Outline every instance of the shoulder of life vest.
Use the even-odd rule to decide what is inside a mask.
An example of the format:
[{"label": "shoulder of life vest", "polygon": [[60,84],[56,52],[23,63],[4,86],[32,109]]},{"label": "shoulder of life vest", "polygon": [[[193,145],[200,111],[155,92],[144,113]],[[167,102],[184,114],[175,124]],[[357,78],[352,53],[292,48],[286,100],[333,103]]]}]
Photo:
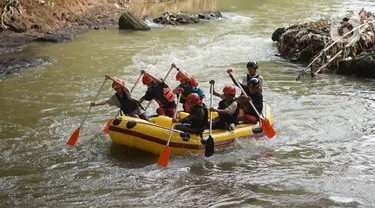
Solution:
[{"label": "shoulder of life vest", "polygon": [[261,75],[257,74],[253,76],[252,76],[249,74],[247,74],[247,80],[250,80],[252,78],[260,78],[258,77]]}]

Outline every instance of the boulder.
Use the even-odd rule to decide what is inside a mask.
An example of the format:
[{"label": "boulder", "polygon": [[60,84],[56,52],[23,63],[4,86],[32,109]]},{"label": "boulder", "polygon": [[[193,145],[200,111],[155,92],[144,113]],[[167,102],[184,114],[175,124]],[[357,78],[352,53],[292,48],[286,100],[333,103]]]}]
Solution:
[{"label": "boulder", "polygon": [[120,29],[133,30],[150,30],[150,28],[142,19],[138,17],[133,13],[129,11],[127,11],[121,15],[118,22],[119,26]]},{"label": "boulder", "polygon": [[44,59],[38,58],[25,58],[17,59],[11,58],[13,59],[1,60],[0,61],[0,75],[8,74],[12,74],[17,72],[21,70],[22,69],[30,67],[35,67],[47,63]]}]

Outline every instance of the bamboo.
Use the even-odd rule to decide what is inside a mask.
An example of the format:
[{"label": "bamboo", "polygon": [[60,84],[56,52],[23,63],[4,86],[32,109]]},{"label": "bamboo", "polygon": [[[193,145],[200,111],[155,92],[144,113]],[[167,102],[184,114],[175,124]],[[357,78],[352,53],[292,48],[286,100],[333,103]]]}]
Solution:
[{"label": "bamboo", "polygon": [[342,50],[340,50],[337,54],[330,59],[329,59],[327,63],[320,67],[314,74],[317,75],[322,69],[326,67],[334,60],[344,51]]}]

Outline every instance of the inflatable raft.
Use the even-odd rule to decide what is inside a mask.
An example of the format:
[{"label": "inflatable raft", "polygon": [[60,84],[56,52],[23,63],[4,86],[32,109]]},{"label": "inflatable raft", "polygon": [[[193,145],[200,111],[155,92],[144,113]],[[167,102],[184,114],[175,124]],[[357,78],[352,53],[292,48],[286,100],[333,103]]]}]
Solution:
[{"label": "inflatable raft", "polygon": [[[171,118],[164,116],[151,117],[150,122],[144,120],[126,116],[117,116],[111,123],[109,127],[109,134],[113,143],[124,145],[153,153],[159,155],[162,150],[166,146],[171,125]],[[238,124],[232,132],[225,130],[212,130],[211,136],[213,137],[215,150],[231,145],[235,140],[237,138],[248,138],[265,136],[264,135],[263,131],[259,124]],[[205,145],[201,143],[201,139],[199,135],[186,133],[178,130],[173,129],[171,140],[169,145],[172,156],[173,155],[188,153],[204,153],[205,149]],[[268,104],[264,104],[263,115],[267,118],[271,125],[273,125],[273,119],[271,113],[271,109]],[[209,134],[208,128],[203,134],[203,138],[207,138]],[[188,115],[182,112],[177,115],[182,118]],[[213,112],[213,118],[218,115]]]}]

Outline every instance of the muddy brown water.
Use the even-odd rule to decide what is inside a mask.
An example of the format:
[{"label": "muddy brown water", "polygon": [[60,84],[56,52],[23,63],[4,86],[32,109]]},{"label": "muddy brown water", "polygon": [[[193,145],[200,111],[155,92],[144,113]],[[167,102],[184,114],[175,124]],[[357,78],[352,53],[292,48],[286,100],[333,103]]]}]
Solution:
[{"label": "muddy brown water", "polygon": [[[49,57],[49,64],[35,68],[30,68],[13,75],[0,77],[0,207],[374,207],[375,167],[375,85],[373,80],[333,75],[320,75],[313,79],[306,77],[300,82],[294,81],[301,66],[288,63],[274,55],[276,47],[271,40],[271,34],[276,28],[298,22],[334,15],[350,9],[357,11],[363,7],[375,9],[373,0],[301,0],[297,1],[275,0],[219,0],[215,1],[195,1],[173,6],[180,9],[199,11],[215,8],[223,12],[226,18],[201,24],[175,27],[151,25],[151,32],[132,32],[113,29],[93,31],[80,35],[73,42],[54,44],[34,44],[22,52],[11,55],[15,57]],[[239,140],[234,145],[206,159],[203,155],[172,156],[168,168],[162,169],[156,166],[157,157],[140,151],[111,144],[111,139],[100,131],[107,121],[116,114],[116,109],[108,106],[95,107],[86,120],[75,148],[66,147],[66,142],[74,129],[78,126],[88,109],[88,104],[95,96],[106,73],[123,78],[128,86],[132,86],[142,68],[162,78],[172,62],[195,76],[208,96],[209,79],[217,80],[216,90],[231,82],[224,70],[231,67],[238,76],[245,72],[244,67],[248,60],[257,60],[265,80],[265,100],[272,106],[277,134],[274,139]],[[109,81],[99,95],[100,100],[109,96],[112,92]],[[135,89],[134,96],[140,98],[145,91],[145,87],[140,84]],[[177,85],[174,71],[166,81],[172,86]],[[159,15],[167,7],[161,6],[149,10]],[[148,113],[154,113],[156,106],[154,102]]]}]

